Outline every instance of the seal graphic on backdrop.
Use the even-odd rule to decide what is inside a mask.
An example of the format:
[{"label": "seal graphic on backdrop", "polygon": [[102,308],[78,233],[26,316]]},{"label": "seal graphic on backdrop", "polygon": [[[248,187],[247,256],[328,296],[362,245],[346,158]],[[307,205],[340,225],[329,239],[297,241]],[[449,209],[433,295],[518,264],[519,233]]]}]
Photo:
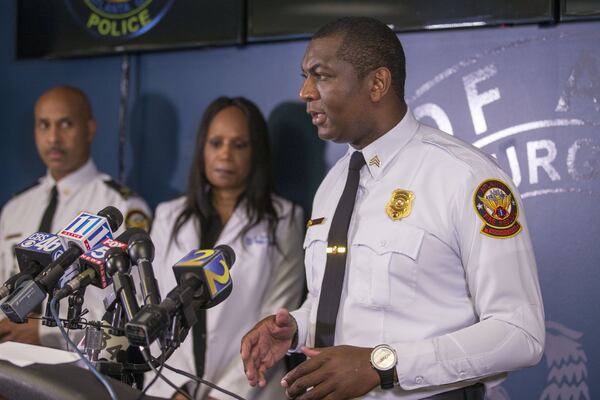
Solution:
[{"label": "seal graphic on backdrop", "polygon": [[95,36],[108,39],[131,39],[146,33],[160,21],[171,7],[173,0],[66,0],[69,9],[77,21],[83,26],[86,31]]},{"label": "seal graphic on backdrop", "polygon": [[[597,292],[596,275],[600,250],[597,245],[598,225],[592,222],[598,219],[597,199],[600,194],[600,51],[597,45],[597,25],[565,25],[550,29],[526,27],[511,30],[481,30],[481,40],[465,42],[461,32],[444,34],[445,51],[412,62],[422,66],[415,88],[407,87],[407,100],[416,118],[457,136],[495,158],[508,175],[503,182],[493,182],[474,189],[470,206],[475,208],[483,234],[511,234],[513,218],[525,229],[521,206],[526,206],[534,245],[547,315],[579,327],[576,331],[566,326],[546,320],[545,362],[510,375],[503,387],[492,389],[485,395],[491,400],[569,400],[589,400],[598,389],[598,382],[588,377],[599,358],[598,347],[590,346],[584,351],[582,338],[598,337],[599,324],[596,311],[589,301]],[[422,43],[436,42],[435,33],[428,32]],[[512,195],[516,187],[521,194],[522,203]],[[412,49],[419,48],[420,42],[411,44]]]},{"label": "seal graphic on backdrop", "polygon": [[[593,41],[596,33],[588,28],[577,30],[569,28],[559,31],[523,30],[511,40],[507,35],[490,36],[482,40],[483,47],[473,52],[466,46],[457,46],[454,54],[461,50],[466,52],[460,60],[444,68],[432,70],[419,79],[424,82],[406,99],[417,119],[463,139],[495,158],[503,169],[508,172],[523,199],[544,196],[560,197],[578,195],[598,197],[600,178],[600,139],[597,133],[600,126],[600,54]],[[544,57],[532,55],[536,52],[551,52],[552,45],[570,50],[561,56],[561,62],[550,62]],[[501,36],[508,39],[495,40]]]}]

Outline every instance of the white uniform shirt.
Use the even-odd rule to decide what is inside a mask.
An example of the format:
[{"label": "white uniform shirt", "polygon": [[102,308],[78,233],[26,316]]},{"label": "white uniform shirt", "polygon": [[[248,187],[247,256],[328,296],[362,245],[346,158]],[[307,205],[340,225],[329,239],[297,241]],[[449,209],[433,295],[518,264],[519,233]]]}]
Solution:
[{"label": "white uniform shirt", "polygon": [[[54,233],[63,228],[82,211],[96,213],[106,206],[113,206],[121,211],[125,219],[123,225],[114,236],[123,232],[126,224],[143,226],[149,224],[150,210],[144,200],[122,187],[120,192],[114,182],[109,184],[111,177],[98,171],[91,158],[83,167],[57,182],[51,176],[49,172],[39,180],[38,184],[17,195],[7,202],[0,215],[0,281],[4,282],[12,275],[18,272],[18,266],[13,250],[15,246],[29,235],[37,231],[50,198],[51,189],[56,183],[59,194],[58,205],[52,223],[51,232]],[[100,320],[105,311],[102,301],[107,293],[91,285],[86,291],[84,299],[84,307],[91,311],[84,316],[88,320]],[[40,330],[40,337],[42,344],[52,347],[65,348],[65,342],[57,328],[42,326]],[[69,305],[66,299],[61,302],[61,317],[65,317]]]},{"label": "white uniform shirt", "polygon": [[[223,302],[207,311],[205,371],[204,378],[247,399],[276,399],[284,397],[280,382],[284,372],[284,363],[279,363],[270,373],[269,385],[262,390],[249,387],[239,352],[242,336],[254,326],[258,321],[284,307],[293,309],[298,306],[303,286],[303,256],[302,245],[303,225],[300,207],[296,207],[292,217],[292,203],[274,196],[277,213],[281,216],[275,233],[281,253],[268,243],[267,224],[263,222],[253,228],[242,237],[238,235],[247,221],[244,204],[239,205],[223,229],[216,243],[230,245],[237,256],[231,271],[233,286],[232,294]],[[160,204],[157,208],[151,236],[155,245],[155,273],[163,298],[177,285],[171,267],[184,256],[199,246],[199,236],[194,221],[188,220],[178,232],[177,241],[168,246],[175,220],[184,206],[185,198],[181,197],[172,201]],[[167,362],[171,366],[196,374],[192,332]],[[170,397],[175,391],[160,379],[148,390],[151,394]],[[163,368],[163,374],[178,386],[184,385],[189,380]],[[226,395],[212,389],[210,396],[219,399],[229,399]],[[209,390],[202,384],[196,398],[203,399]],[[154,373],[148,373],[147,379],[153,377]]]},{"label": "white uniform shirt", "polygon": [[[356,203],[349,229],[346,274],[336,328],[335,344],[371,347],[384,343],[394,347],[398,356],[397,372],[400,386],[387,391],[375,389],[364,399],[418,399],[471,384],[478,377],[490,387],[504,377],[503,372],[531,365],[540,360],[544,345],[544,324],[543,309],[534,256],[520,198],[509,179],[492,160],[474,148],[445,133],[418,123],[409,111],[399,125],[362,150],[367,164],[361,171]],[[302,307],[293,313],[299,325],[299,345],[313,345],[318,302],[326,261],[326,250],[329,227],[346,180],[350,156],[354,149],[350,150],[328,173],[315,196],[311,220],[326,219],[308,228],[304,244],[306,251],[305,261],[309,295]],[[489,179],[505,182],[517,203],[509,206],[513,217],[518,206],[517,222],[523,229],[513,237],[499,238],[482,234],[483,220],[478,213],[474,195],[480,184]],[[393,221],[386,208],[396,188],[413,192],[412,210],[408,216]]]}]

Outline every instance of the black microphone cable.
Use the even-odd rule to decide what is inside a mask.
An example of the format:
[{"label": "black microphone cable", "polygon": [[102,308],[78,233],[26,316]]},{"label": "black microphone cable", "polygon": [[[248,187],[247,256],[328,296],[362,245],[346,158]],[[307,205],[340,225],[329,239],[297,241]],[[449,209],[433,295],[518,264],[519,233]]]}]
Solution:
[{"label": "black microphone cable", "polygon": [[83,354],[77,347],[68,335],[64,328],[58,315],[58,302],[56,298],[53,298],[50,303],[50,310],[55,321],[61,333],[65,339],[74,349],[81,359],[86,365],[88,368],[96,377],[108,391],[111,400],[118,400],[118,397],[114,389],[105,377],[101,374],[96,369],[92,364]]},{"label": "black microphone cable", "polygon": [[[166,364],[164,348],[161,349],[160,361],[151,356],[150,351],[146,348],[140,346],[140,350],[145,360],[152,370],[154,371],[155,375],[151,381],[149,382],[136,399],[136,400],[140,400],[145,394],[150,387],[157,381],[159,377],[173,388],[177,391],[175,392],[182,394],[185,398],[189,400],[194,400],[186,392],[179,388],[171,381],[163,375],[162,376],[162,371]],[[157,362],[160,366],[158,371],[152,362]]]},{"label": "black microphone cable", "polygon": [[164,367],[176,373],[184,376],[197,382],[205,385],[211,388],[221,392],[234,398],[238,400],[247,400],[242,397],[232,392],[220,387],[212,382],[205,380],[185,371],[172,367],[165,363]]}]

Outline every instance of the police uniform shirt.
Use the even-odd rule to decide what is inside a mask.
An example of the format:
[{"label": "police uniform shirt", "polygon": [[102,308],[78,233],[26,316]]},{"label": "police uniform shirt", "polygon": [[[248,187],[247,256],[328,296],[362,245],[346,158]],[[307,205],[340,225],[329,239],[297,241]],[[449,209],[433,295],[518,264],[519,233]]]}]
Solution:
[{"label": "police uniform shirt", "polygon": [[[356,202],[348,233],[348,248],[345,279],[336,326],[335,344],[371,347],[384,343],[394,347],[398,356],[397,373],[400,385],[388,391],[375,389],[364,399],[419,399],[468,385],[480,379],[490,387],[504,378],[503,372],[530,365],[540,360],[544,344],[544,315],[534,256],[520,197],[507,176],[494,161],[473,147],[443,132],[421,124],[408,111],[405,117],[390,131],[362,150],[367,165],[362,168]],[[306,272],[309,291],[308,298],[301,308],[292,313],[298,322],[299,345],[313,345],[317,309],[327,254],[327,240],[330,223],[345,183],[350,155],[355,150],[351,148],[326,176],[315,196],[312,215],[304,242]]]},{"label": "police uniform shirt", "polygon": [[[51,176],[49,172],[39,180],[38,184],[13,197],[3,208],[0,217],[0,280],[3,282],[19,270],[13,250],[15,246],[29,235],[37,231],[48,203],[53,186],[57,185],[59,200],[50,231],[54,233],[65,227],[82,211],[96,213],[106,206],[114,206],[122,212],[125,219],[123,225],[114,236],[124,231],[125,226],[130,227],[134,226],[148,228],[150,211],[145,201],[126,188],[113,181],[110,176],[98,171],[91,158],[83,167],[57,182]],[[85,294],[84,308],[88,308],[90,312],[84,317],[88,320],[100,320],[105,311],[102,302],[107,293],[95,287],[89,287]],[[40,332],[42,344],[53,347],[64,347],[65,344],[57,328],[50,328],[42,326]],[[61,315],[66,315],[67,301],[61,301]]]},{"label": "police uniform shirt", "polygon": [[[283,307],[294,309],[299,305],[304,279],[302,242],[303,232],[302,212],[299,207],[293,207],[289,201],[273,196],[274,204],[279,216],[279,221],[275,234],[280,251],[269,241],[266,220],[260,223],[240,237],[240,231],[248,222],[245,202],[241,202],[225,225],[215,244],[228,244],[235,252],[236,260],[231,270],[233,289],[230,296],[223,302],[206,311],[206,346],[204,378],[247,399],[278,399],[283,397],[283,390],[280,385],[280,380],[285,372],[283,362],[279,363],[270,370],[268,385],[264,389],[253,388],[248,385],[239,351],[242,336],[258,321]],[[199,236],[196,222],[190,219],[180,228],[175,241],[170,241],[174,222],[184,206],[185,198],[181,197],[161,204],[157,207],[151,235],[155,246],[155,274],[163,297],[177,285],[172,266],[191,251],[198,248]],[[193,338],[191,332],[168,361],[169,365],[192,373],[196,371],[193,346]],[[162,380],[158,380],[149,390],[150,394],[166,397],[173,396],[174,390]],[[196,399],[204,399],[206,395],[219,399],[229,397],[202,385],[196,394]],[[187,383],[189,379],[165,369],[162,373],[178,387]],[[190,393],[194,394],[193,385],[189,385]],[[147,373],[147,379],[153,377],[154,373]]]}]

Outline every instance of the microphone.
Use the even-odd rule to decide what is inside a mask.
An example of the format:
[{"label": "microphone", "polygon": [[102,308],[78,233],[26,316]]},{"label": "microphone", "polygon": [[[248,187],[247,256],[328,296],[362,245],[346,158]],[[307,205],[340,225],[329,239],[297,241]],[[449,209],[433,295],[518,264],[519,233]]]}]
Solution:
[{"label": "microphone", "polygon": [[107,260],[112,257],[120,253],[117,252],[108,251],[113,248],[118,248],[124,251],[127,250],[127,242],[131,237],[144,230],[137,228],[133,228],[125,231],[115,239],[107,238],[95,247],[80,256],[79,261],[80,269],[82,272],[62,286],[62,288],[53,294],[59,300],[71,294],[75,291],[90,284],[91,284],[101,289],[105,288],[112,283],[112,276],[115,271],[109,272],[107,269]]},{"label": "microphone", "polygon": [[59,237],[63,240],[64,246],[68,247],[72,245],[76,246],[85,251],[89,250],[94,247],[104,239],[108,237],[112,238],[112,233],[118,230],[123,221],[123,215],[118,209],[112,206],[108,206],[101,210],[96,215],[85,212],[80,213],[69,225],[58,233]]},{"label": "microphone", "polygon": [[13,292],[21,283],[32,279],[38,274],[51,262],[55,260],[64,252],[64,248],[58,236],[53,234],[41,232],[36,232],[19,243],[15,248],[15,253],[19,267],[20,272],[9,278],[0,289],[0,300]]},{"label": "microphone", "polygon": [[59,238],[66,249],[56,260],[47,265],[37,277],[24,283],[8,298],[0,305],[1,309],[11,321],[18,323],[26,322],[28,314],[43,301],[47,294],[51,292],[65,271],[84,251],[88,250],[106,238],[112,238],[112,232],[116,231],[123,221],[123,217],[120,211],[114,207],[108,206],[100,211],[95,215],[84,212],[80,213],[67,227],[58,233]]},{"label": "microphone", "polygon": [[235,260],[235,253],[228,245],[220,245],[213,249],[192,251],[173,266],[174,271],[178,284],[165,298],[159,305],[148,304],[143,307],[133,320],[126,324],[126,334],[131,345],[142,346],[148,346],[168,329],[171,319],[179,312],[183,313],[189,329],[196,321],[193,309],[212,308],[227,298],[231,292],[233,285],[229,271]]},{"label": "microphone", "polygon": [[132,264],[137,265],[140,281],[141,293],[145,304],[159,304],[161,300],[160,294],[153,270],[152,263],[154,256],[154,246],[147,232],[137,228],[138,232],[131,236],[128,243],[129,245],[128,251]]},{"label": "microphone", "polygon": [[107,251],[107,271],[113,278],[113,290],[115,294],[120,301],[123,311],[124,311],[128,322],[139,312],[139,306],[135,295],[135,291],[133,281],[129,273],[131,266],[129,257],[125,251],[120,248],[116,247]]},{"label": "microphone", "polygon": [[48,293],[52,290],[68,266],[75,262],[80,255],[94,247],[103,240],[107,238],[112,238],[112,232],[115,232],[123,222],[123,216],[119,210],[109,205],[100,211],[95,215],[84,212],[80,213],[65,229],[61,230],[58,234],[67,250],[53,263],[49,264],[34,281]]},{"label": "microphone", "polygon": [[18,288],[21,283],[32,280],[34,276],[38,274],[44,267],[39,263],[35,261],[30,261],[27,266],[18,273],[10,277],[4,284],[0,289],[0,299],[2,299],[13,293],[16,288]]}]

